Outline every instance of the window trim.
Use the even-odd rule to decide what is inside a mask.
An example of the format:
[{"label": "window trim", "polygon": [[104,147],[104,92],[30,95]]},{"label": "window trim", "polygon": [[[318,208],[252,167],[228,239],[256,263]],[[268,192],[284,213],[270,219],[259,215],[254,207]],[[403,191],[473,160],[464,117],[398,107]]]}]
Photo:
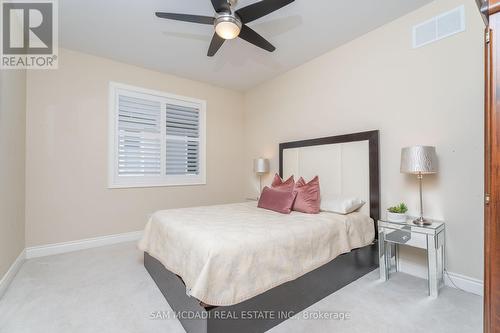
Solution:
[{"label": "window trim", "polygon": [[[123,188],[169,187],[172,186],[185,186],[206,185],[206,112],[207,104],[205,100],[197,99],[139,87],[124,84],[110,81],[109,85],[108,118],[108,189]],[[167,175],[143,177],[131,176],[119,176],[116,164],[118,153],[118,121],[117,110],[119,92],[124,90],[134,94],[138,93],[150,95],[154,98],[162,100],[162,110],[166,100],[177,105],[192,106],[194,105],[199,108],[200,116],[200,126],[199,143],[200,141],[199,162],[200,171],[199,175]],[[161,126],[162,140],[166,129]],[[164,160],[166,152],[162,152],[162,160]],[[165,119],[163,113],[161,119]]]}]

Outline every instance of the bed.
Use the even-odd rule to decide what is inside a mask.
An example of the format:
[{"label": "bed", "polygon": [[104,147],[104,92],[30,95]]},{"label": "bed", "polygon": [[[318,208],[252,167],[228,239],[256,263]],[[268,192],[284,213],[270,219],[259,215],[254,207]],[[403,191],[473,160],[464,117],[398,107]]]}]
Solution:
[{"label": "bed", "polygon": [[379,189],[378,130],[360,133],[285,143],[279,145],[280,175],[320,176],[322,195],[346,196],[353,195],[360,197],[368,203],[360,211],[345,215],[323,212],[319,214],[305,214],[296,212],[286,215],[258,208],[255,202],[159,211],[153,214],[147,225],[139,247],[144,253],[144,265],[175,312],[187,332],[264,332],[346,285],[378,267],[377,248],[374,240],[379,211]]}]

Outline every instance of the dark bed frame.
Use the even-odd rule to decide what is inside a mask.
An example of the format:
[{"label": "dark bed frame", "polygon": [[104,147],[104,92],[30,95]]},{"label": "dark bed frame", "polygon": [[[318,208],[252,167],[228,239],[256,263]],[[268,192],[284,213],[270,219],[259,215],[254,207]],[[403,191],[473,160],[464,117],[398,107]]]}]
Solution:
[{"label": "dark bed frame", "polygon": [[[378,256],[376,240],[373,244],[343,254],[326,264],[296,279],[278,286],[248,300],[231,306],[224,306],[214,307],[201,304],[199,300],[186,295],[186,287],[181,278],[168,270],[157,260],[144,252],[144,265],[182,324],[187,333],[223,333],[227,332],[252,333],[264,332],[268,330],[352,282],[372,271],[378,267]],[[374,219],[376,228],[380,213],[379,152],[379,130],[359,133],[285,143],[279,144],[279,161],[280,175],[283,176],[283,153],[284,149],[362,141],[369,141],[369,163],[370,215]]]}]

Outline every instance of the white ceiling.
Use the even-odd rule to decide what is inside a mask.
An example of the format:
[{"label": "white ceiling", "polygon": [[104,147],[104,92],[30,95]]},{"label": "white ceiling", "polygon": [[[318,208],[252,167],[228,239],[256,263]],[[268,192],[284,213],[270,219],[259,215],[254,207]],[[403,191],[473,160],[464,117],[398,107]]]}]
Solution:
[{"label": "white ceiling", "polygon": [[[433,0],[298,0],[276,12],[248,24],[278,48],[274,53],[269,53],[241,40],[227,41],[213,59],[205,56],[214,30],[212,26],[172,21],[156,18],[153,12],[162,11],[214,16],[211,0],[63,0],[60,3],[60,45],[64,47],[184,77],[240,90],[245,90],[278,75],[368,32]],[[237,9],[257,1],[255,0],[240,0]]]}]

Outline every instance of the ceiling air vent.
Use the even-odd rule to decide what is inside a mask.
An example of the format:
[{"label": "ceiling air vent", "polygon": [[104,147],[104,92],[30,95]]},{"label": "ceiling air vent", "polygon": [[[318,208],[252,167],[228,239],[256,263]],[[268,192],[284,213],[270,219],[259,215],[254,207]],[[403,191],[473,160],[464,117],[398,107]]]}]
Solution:
[{"label": "ceiling air vent", "polygon": [[428,20],[413,27],[413,48],[418,48],[431,43],[445,38],[461,32],[465,31],[465,12],[463,4],[462,6]]}]

